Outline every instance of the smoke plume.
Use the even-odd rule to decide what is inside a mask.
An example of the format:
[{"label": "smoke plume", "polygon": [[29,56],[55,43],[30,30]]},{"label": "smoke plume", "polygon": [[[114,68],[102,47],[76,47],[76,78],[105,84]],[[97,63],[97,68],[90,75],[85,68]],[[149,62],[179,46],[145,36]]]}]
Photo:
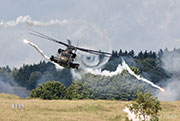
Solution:
[{"label": "smoke plume", "polygon": [[106,70],[102,71],[100,70],[102,69],[98,69],[86,68],[85,71],[86,73],[90,73],[96,75],[106,76],[110,76],[111,77],[116,75],[121,74],[121,73],[124,69],[122,65],[118,65],[117,69],[115,71],[111,72]]},{"label": "smoke plume", "polygon": [[165,90],[152,82],[144,78],[139,75],[135,74],[125,62],[123,59],[122,64],[125,71],[126,69],[129,73],[130,74],[136,78],[137,79],[145,82],[158,89],[162,92],[166,91]]},{"label": "smoke plume", "polygon": [[43,51],[35,44],[25,39],[23,40],[24,42],[25,43],[29,45],[38,51],[42,57],[43,57],[47,60],[55,65],[57,69],[62,69],[64,68],[50,60],[50,57],[49,57],[43,53]]},{"label": "smoke plume", "polygon": [[162,66],[167,72],[171,74],[171,78],[167,80],[164,80],[162,84],[166,86],[165,89],[166,89],[165,93],[158,93],[157,95],[160,100],[167,101],[173,101],[180,100],[180,87],[179,89],[180,81],[180,63],[179,65],[180,57],[180,49],[176,49],[172,51],[164,51],[163,56],[162,54],[161,60],[163,65]]},{"label": "smoke plume", "polygon": [[22,87],[21,87],[13,80],[13,76],[10,74],[6,74],[3,76],[1,72],[0,81],[0,93],[4,93],[13,94],[21,97],[25,97],[29,96],[29,94],[30,92],[26,89]]},{"label": "smoke plume", "polygon": [[2,93],[6,93],[15,94],[15,92],[12,86],[16,86],[13,84],[8,83],[10,82],[4,81],[0,78],[0,92]]},{"label": "smoke plume", "polygon": [[25,24],[32,26],[40,27],[42,26],[57,25],[61,26],[69,24],[70,22],[66,20],[62,20],[62,21],[56,19],[54,20],[52,19],[47,22],[41,22],[36,20],[32,20],[30,16],[28,15],[26,16],[22,16],[18,17],[15,21],[5,21],[1,20],[0,23],[0,28],[11,27],[17,26],[17,25],[22,23]]}]

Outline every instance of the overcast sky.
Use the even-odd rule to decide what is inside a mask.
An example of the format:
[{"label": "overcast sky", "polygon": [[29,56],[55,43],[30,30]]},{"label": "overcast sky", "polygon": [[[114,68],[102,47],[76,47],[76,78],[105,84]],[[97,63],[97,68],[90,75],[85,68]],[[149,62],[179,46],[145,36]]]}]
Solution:
[{"label": "overcast sky", "polygon": [[[23,44],[22,40],[25,38],[35,43],[49,56],[56,53],[59,45],[28,35],[28,27],[49,35],[53,37],[64,41],[65,42],[67,38],[71,39],[75,45],[79,39],[80,43],[79,46],[81,46],[100,50],[109,51],[112,49],[117,50],[121,49],[125,50],[129,50],[133,49],[137,52],[144,50],[152,50],[157,51],[161,49],[167,48],[171,49],[180,47],[180,0],[16,0],[6,0],[2,1],[1,0],[0,9],[0,66],[10,65],[10,67],[18,67],[23,64],[36,63],[43,59],[36,51],[27,45]],[[29,24],[26,20],[40,23],[45,23],[40,26]],[[60,23],[51,24],[47,24],[51,20],[56,20]],[[13,21],[15,25],[11,26],[7,24],[9,21]],[[20,19],[19,23],[16,22]]]}]

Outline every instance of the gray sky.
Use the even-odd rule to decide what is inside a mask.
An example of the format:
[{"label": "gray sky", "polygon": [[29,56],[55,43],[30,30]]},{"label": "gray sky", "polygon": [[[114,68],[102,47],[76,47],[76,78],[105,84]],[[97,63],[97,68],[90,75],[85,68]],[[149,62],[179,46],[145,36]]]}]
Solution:
[{"label": "gray sky", "polygon": [[[37,63],[43,59],[36,51],[27,45],[23,44],[22,40],[25,38],[35,43],[49,56],[56,53],[58,47],[63,47],[56,44],[29,35],[27,28],[31,28],[61,40],[65,42],[67,38],[71,39],[75,45],[79,39],[80,43],[79,46],[81,46],[101,50],[109,51],[111,48],[115,50],[123,49],[124,50],[129,50],[134,49],[137,53],[141,50],[153,50],[157,51],[162,48],[162,49],[167,48],[171,49],[180,47],[180,0],[16,0],[6,0],[2,1],[1,0],[0,9],[0,66],[10,65],[10,67],[18,67],[25,63],[27,64],[32,63]],[[10,21],[17,22],[20,16],[22,16],[20,22],[13,26],[5,27],[5,24]],[[41,26],[29,25],[31,21],[42,23]],[[51,20],[58,20],[60,24],[47,24]]]}]

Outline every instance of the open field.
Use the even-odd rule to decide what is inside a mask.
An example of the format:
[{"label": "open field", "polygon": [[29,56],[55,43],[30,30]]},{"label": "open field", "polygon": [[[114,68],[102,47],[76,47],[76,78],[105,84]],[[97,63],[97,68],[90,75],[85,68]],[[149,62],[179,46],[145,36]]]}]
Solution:
[{"label": "open field", "polygon": [[[124,107],[131,102],[123,101],[115,101],[95,100],[71,100],[73,101],[67,100],[52,100],[30,99],[21,99],[15,96],[10,95],[0,94],[0,121],[125,121],[126,115],[127,114],[123,112]],[[180,101],[175,101],[177,102],[161,102],[162,106],[162,110],[160,113],[160,121],[180,121]],[[12,104],[22,104],[25,106],[22,109],[12,108]]]}]

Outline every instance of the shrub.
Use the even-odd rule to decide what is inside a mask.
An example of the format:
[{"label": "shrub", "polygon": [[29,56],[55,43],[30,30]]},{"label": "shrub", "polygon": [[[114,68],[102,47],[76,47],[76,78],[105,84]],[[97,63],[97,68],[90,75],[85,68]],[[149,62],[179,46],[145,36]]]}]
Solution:
[{"label": "shrub", "polygon": [[60,82],[54,81],[49,81],[47,82],[42,84],[37,87],[36,89],[32,90],[32,93],[31,91],[30,97],[35,98],[48,99],[52,100],[50,99],[64,99],[66,95],[66,87],[62,84]]},{"label": "shrub", "polygon": [[[142,121],[146,121],[148,116],[149,116],[151,121],[158,121],[158,113],[160,109],[161,111],[160,102],[157,98],[158,97],[153,97],[151,92],[147,93],[143,95],[143,93],[139,91],[137,93],[137,97],[136,102],[135,102],[128,106],[128,108],[129,108],[131,112],[135,113],[138,118],[144,120]],[[143,118],[140,117],[142,116]]]}]

